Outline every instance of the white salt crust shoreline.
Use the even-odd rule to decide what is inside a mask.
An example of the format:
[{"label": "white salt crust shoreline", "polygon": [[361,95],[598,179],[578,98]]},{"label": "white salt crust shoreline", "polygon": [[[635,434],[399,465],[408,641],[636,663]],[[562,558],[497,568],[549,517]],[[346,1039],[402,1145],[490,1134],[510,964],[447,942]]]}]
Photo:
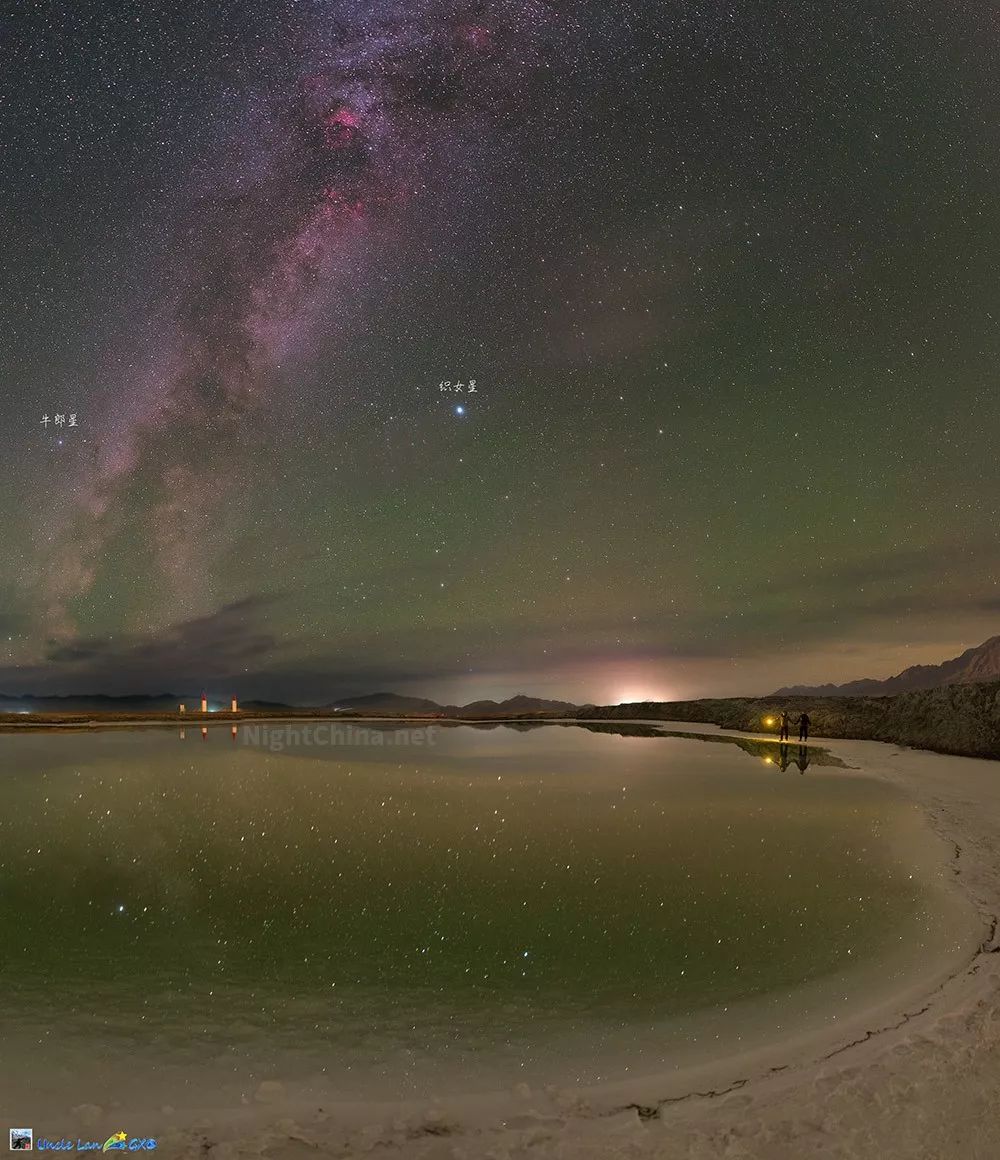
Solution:
[{"label": "white salt crust shoreline", "polygon": [[[142,1133],[159,1135],[158,1155],[172,1157],[271,1157],[280,1160],[309,1156],[395,1158],[410,1160],[611,1160],[618,1158],[796,1160],[814,1157],[849,1160],[953,1160],[995,1160],[1000,1154],[1000,960],[996,921],[1000,910],[1000,763],[904,750],[882,743],[816,739],[865,777],[878,777],[903,790],[922,808],[932,829],[946,842],[951,883],[971,904],[979,931],[964,954],[944,956],[915,984],[830,1028],[683,1071],[594,1086],[559,1085],[533,1089],[521,1083],[505,1094],[426,1101],[299,1103],[277,1083],[263,1083],[249,1106],[201,1114],[189,1124],[169,1109],[143,1116]],[[84,1106],[75,1110],[81,1128],[105,1126],[109,1111]],[[655,722],[665,731],[725,733],[712,726]]]}]

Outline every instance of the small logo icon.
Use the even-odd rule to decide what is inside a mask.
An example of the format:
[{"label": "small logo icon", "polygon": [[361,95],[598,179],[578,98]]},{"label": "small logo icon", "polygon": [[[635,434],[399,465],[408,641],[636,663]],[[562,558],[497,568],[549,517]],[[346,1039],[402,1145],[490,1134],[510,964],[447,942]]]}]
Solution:
[{"label": "small logo icon", "polygon": [[103,1147],[102,1152],[107,1152],[110,1150],[124,1150],[127,1137],[125,1131],[120,1131],[108,1138]]},{"label": "small logo icon", "polygon": [[10,1128],[9,1135],[10,1150],[13,1151],[33,1150],[33,1130],[30,1128]]}]

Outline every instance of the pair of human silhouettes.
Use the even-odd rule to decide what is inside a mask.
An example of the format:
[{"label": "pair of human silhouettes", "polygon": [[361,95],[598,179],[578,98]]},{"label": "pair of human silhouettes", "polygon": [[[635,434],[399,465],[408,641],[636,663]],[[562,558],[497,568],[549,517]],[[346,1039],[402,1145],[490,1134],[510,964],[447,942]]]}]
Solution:
[{"label": "pair of human silhouettes", "polygon": [[[807,713],[803,712],[799,717],[798,722],[799,733],[798,738],[800,742],[804,742],[808,740],[808,735],[810,723],[810,719]],[[782,711],[780,718],[780,729],[779,740],[787,742],[789,739],[790,717],[787,711]]]}]

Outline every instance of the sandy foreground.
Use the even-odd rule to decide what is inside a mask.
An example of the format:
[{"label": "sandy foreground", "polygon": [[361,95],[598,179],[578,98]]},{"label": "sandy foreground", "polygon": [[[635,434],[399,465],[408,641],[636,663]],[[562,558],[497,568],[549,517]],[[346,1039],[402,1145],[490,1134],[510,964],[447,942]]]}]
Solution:
[{"label": "sandy foreground", "polygon": [[[964,947],[929,963],[921,982],[887,998],[885,991],[824,1029],[782,1039],[748,1052],[665,1074],[596,1086],[516,1084],[501,1093],[405,1103],[299,1102],[277,1082],[263,1083],[248,1104],[182,1123],[167,1110],[143,1128],[159,1136],[158,1154],[173,1157],[405,1157],[414,1160],[584,1160],[588,1158],[753,1158],[757,1160],[802,1160],[808,1158],[1000,1158],[1000,960],[996,921],[1000,910],[1000,763],[948,757],[871,742],[823,741],[824,745],[866,777],[876,776],[904,790],[923,810],[942,843],[943,874],[966,920]],[[104,1124],[108,1109],[76,1108],[80,1134]],[[714,727],[678,723],[678,730],[719,733]]]}]

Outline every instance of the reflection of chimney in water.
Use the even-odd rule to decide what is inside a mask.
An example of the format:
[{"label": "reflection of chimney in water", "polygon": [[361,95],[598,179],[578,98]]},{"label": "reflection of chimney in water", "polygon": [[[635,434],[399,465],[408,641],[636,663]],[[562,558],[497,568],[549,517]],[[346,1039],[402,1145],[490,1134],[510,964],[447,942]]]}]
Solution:
[{"label": "reflection of chimney in water", "polygon": [[237,738],[237,734],[238,732],[237,727],[234,723],[231,730],[231,736],[234,743],[236,742]]},{"label": "reflection of chimney in water", "polygon": [[182,741],[186,739],[186,730],[181,727],[179,734],[180,738]]},{"label": "reflection of chimney in water", "polygon": [[207,727],[203,726],[201,730],[201,735],[203,740],[207,740],[208,736],[208,732]]}]

